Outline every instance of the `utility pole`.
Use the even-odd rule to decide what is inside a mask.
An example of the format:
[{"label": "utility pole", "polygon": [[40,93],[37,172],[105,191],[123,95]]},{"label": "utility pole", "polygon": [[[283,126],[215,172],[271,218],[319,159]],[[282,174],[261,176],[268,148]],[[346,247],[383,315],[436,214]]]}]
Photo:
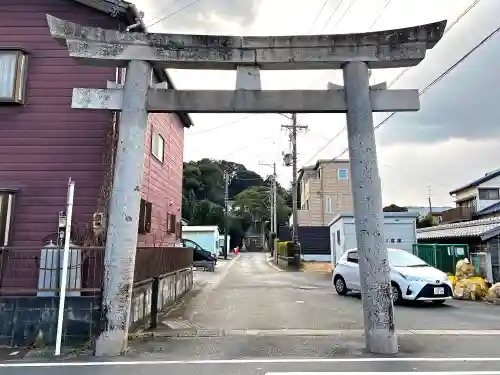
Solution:
[{"label": "utility pole", "polygon": [[[277,238],[278,229],[277,214],[277,178],[276,167],[276,163],[273,163],[273,211],[274,209],[273,215],[273,219],[274,227],[273,232]],[[273,243],[273,247],[275,247],[274,245]]]},{"label": "utility pole", "polygon": [[229,225],[228,210],[228,204],[229,196],[228,192],[229,184],[229,175],[226,170],[225,172],[224,170],[224,181],[225,185],[224,202],[224,208],[225,212],[224,217],[225,222],[224,227],[224,243],[223,256],[225,260],[227,260],[228,234]]},{"label": "utility pole", "polygon": [[428,186],[428,195],[429,211],[429,212],[432,217],[432,209],[431,192],[431,186]]},{"label": "utility pole", "polygon": [[[291,115],[292,125],[282,125],[282,128],[287,128],[285,129],[291,130],[290,135],[292,166],[292,215],[293,219],[292,230],[292,238],[294,243],[298,243],[298,209],[297,205],[298,201],[297,192],[297,129],[307,129],[308,125],[298,125],[295,112]],[[287,163],[285,159],[285,166]]]},{"label": "utility pole", "polygon": [[[277,227],[278,229],[277,222],[277,181],[276,164],[275,162],[271,164],[261,163],[259,164],[261,165],[273,167],[273,173],[271,183],[270,211],[271,234],[277,234]],[[275,247],[274,241],[270,235],[270,240],[273,240],[273,244],[272,246],[275,251]]]}]

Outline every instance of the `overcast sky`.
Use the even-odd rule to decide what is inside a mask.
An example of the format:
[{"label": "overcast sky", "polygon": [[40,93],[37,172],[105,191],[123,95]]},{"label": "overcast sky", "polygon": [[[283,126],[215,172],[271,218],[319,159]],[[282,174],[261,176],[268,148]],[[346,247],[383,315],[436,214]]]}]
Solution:
[{"label": "overcast sky", "polygon": [[[379,163],[385,204],[426,205],[429,186],[435,206],[453,204],[448,191],[500,166],[500,75],[497,68],[500,57],[500,35],[497,35],[421,97],[420,112],[396,114],[377,131]],[[368,30],[389,0],[329,0],[314,23],[325,0],[134,0],[138,7],[145,12],[145,20],[151,31],[179,33],[204,33],[238,35],[260,35],[363,32]],[[263,175],[270,173],[270,169],[258,164],[277,162],[280,182],[288,186],[291,178],[291,169],[282,165],[281,153],[288,150],[287,135],[279,127],[288,120],[278,115],[200,114],[192,116],[195,126],[186,132],[184,160],[196,160],[205,157],[235,161]],[[450,31],[419,66],[410,69],[392,88],[423,88],[451,66],[480,41],[498,27],[500,0],[482,0]],[[410,26],[446,19],[451,24],[474,0],[391,0],[372,29],[377,30]],[[310,127],[299,135],[299,166],[313,163],[317,158],[326,159],[336,157],[347,147],[345,131],[319,154],[315,155],[345,124],[345,115],[298,115],[299,122]],[[261,73],[263,89],[325,88],[328,80],[342,85],[342,74],[331,71],[265,72]],[[234,89],[235,72],[172,70],[171,75],[178,89]],[[371,82],[392,81],[402,70],[375,70]],[[384,119],[385,114],[375,114],[375,124]]]}]

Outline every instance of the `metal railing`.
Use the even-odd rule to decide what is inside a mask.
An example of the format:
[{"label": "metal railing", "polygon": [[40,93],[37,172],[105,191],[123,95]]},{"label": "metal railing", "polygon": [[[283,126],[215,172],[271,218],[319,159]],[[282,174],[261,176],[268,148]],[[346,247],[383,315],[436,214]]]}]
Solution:
[{"label": "metal railing", "polygon": [[[57,295],[60,289],[60,280],[62,268],[62,250],[54,245],[42,248],[26,247],[16,247],[0,248],[0,295],[22,296],[26,295],[53,296]],[[105,247],[71,247],[69,256],[67,296],[99,295],[103,288]],[[135,284],[172,272],[191,267],[193,258],[193,250],[189,248],[163,247],[138,247],[136,255],[134,279]]]}]

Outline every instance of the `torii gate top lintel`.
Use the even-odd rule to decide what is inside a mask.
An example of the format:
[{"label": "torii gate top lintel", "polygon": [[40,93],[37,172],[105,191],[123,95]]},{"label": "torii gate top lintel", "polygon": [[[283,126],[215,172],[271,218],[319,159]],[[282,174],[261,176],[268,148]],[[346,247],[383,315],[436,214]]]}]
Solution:
[{"label": "torii gate top lintel", "polygon": [[241,65],[257,65],[260,69],[275,70],[318,69],[340,69],[344,63],[354,61],[365,61],[371,69],[416,66],[425,56],[426,50],[433,48],[442,37],[447,21],[443,21],[412,27],[374,32],[350,34],[275,36],[233,36],[123,32],[81,25],[47,15],[50,32],[54,38],[67,43],[70,55],[75,58],[90,60],[101,65],[121,65],[132,60],[144,60],[159,68],[232,70]]}]

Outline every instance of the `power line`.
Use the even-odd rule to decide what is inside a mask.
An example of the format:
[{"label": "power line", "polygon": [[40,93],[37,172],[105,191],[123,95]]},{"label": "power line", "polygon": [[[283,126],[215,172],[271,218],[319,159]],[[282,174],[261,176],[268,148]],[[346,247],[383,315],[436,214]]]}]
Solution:
[{"label": "power line", "polygon": [[158,14],[150,20],[151,23],[158,19],[158,18],[162,16],[166,10],[170,8],[177,3],[181,1],[182,0],[175,0],[167,7],[162,8],[160,11],[156,12]]},{"label": "power line", "polygon": [[177,14],[191,6],[192,6],[201,1],[202,0],[195,0],[191,2],[171,13],[148,25],[147,24],[147,28],[151,27],[159,23],[164,21],[164,20],[173,16]]},{"label": "power line", "polygon": [[253,115],[246,116],[237,120],[222,124],[215,127],[203,130],[193,133],[189,134],[189,136],[192,136],[201,134],[219,129],[248,119],[256,115],[257,114],[251,114]]},{"label": "power line", "polygon": [[[443,36],[451,30],[455,25],[459,23],[459,21],[473,9],[481,0],[474,0],[472,4],[467,7],[444,31]],[[388,85],[388,88],[395,84],[398,80],[402,78],[402,76],[412,67],[408,67],[402,70]]]},{"label": "power line", "polygon": [[[443,36],[449,31],[468,13],[482,0],[474,0],[472,4],[467,7],[446,29]],[[407,67],[393,80],[388,84],[388,88],[390,87],[402,77],[411,67]],[[315,157],[333,142],[339,135],[335,135],[324,145],[320,151],[315,154],[313,158]],[[374,128],[376,129],[396,114],[397,113],[393,112],[379,124]],[[348,149],[345,149],[338,157],[343,156]],[[342,131],[346,129],[345,125]],[[333,78],[337,71],[336,71],[332,77]],[[388,7],[384,7],[384,11],[385,9]],[[336,160],[337,156],[336,158],[331,160]]]},{"label": "power line", "polygon": [[[447,188],[451,190],[452,188],[448,185],[441,183],[443,182],[432,181],[425,177],[420,175],[414,174],[402,169],[392,166],[385,164],[380,164],[380,165],[389,169],[395,170],[395,171],[406,174],[411,177],[415,177],[423,181],[430,182],[434,184],[435,185],[439,185]],[[313,132],[313,134],[324,139],[329,139],[318,133]],[[310,159],[306,164],[306,165],[310,163]]]},{"label": "power line", "polygon": [[320,33],[322,33],[328,25],[333,17],[336,13],[337,11],[340,7],[344,0],[340,0],[337,4],[337,5],[334,9],[330,15],[330,16],[320,31]]},{"label": "power line", "polygon": [[[379,12],[369,28],[368,31],[371,31],[372,29],[381,17],[386,10],[389,5],[392,1],[393,0],[387,0],[387,1],[384,6]],[[336,24],[332,30],[333,33],[334,28],[339,24],[342,19],[347,13],[355,2],[357,0],[353,0],[349,6]],[[332,75],[330,79],[334,78],[338,72],[338,70],[336,70]]]},{"label": "power line", "polygon": [[353,5],[357,0],[352,0],[351,2],[339,19],[335,24],[332,29],[332,32],[340,23],[341,22],[352,7]]},{"label": "power line", "polygon": [[[445,77],[454,70],[469,57],[477,50],[486,43],[493,38],[496,34],[500,32],[500,26],[492,32],[464,55],[447,69],[439,76],[435,79],[423,89],[419,92],[419,96],[422,96],[424,94]],[[393,112],[387,117],[374,127],[375,131],[379,128],[397,113]],[[333,161],[344,155],[348,151],[347,147],[343,152],[330,161]]]},{"label": "power line", "polygon": [[378,14],[373,22],[369,28],[370,31],[373,27],[374,27],[381,17],[387,8],[388,6],[392,1],[393,0],[387,0],[387,1],[382,9]]},{"label": "power line", "polygon": [[329,2],[329,0],[325,0],[323,4],[317,14],[314,20],[309,29],[310,30],[314,27],[319,18],[328,2]]}]

